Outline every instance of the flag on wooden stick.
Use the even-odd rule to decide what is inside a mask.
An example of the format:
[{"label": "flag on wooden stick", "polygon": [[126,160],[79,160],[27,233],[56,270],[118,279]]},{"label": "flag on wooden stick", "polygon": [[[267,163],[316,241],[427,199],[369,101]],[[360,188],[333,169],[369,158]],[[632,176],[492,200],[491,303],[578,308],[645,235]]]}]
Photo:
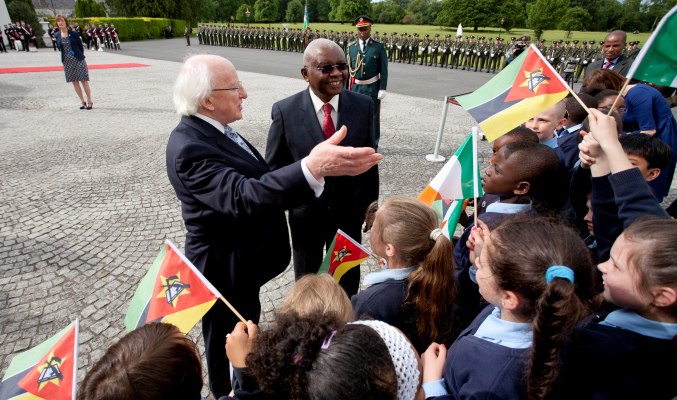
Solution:
[{"label": "flag on wooden stick", "polygon": [[519,125],[555,104],[568,95],[570,88],[542,55],[533,44],[491,80],[467,96],[460,96],[456,99],[467,112],[477,121],[487,140],[492,141]]}]

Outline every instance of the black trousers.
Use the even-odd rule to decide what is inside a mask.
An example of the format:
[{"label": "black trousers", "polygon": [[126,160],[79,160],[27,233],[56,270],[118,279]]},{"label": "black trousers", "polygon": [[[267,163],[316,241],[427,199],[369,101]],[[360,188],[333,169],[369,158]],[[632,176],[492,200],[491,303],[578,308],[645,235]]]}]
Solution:
[{"label": "black trousers", "polygon": [[[296,210],[290,211],[289,222],[291,232],[294,270],[296,281],[306,274],[316,274],[324,258],[324,249],[328,251],[336,233],[339,228],[356,241],[361,242],[361,232],[362,220],[352,222],[345,220],[339,221],[335,219],[345,217],[315,209],[309,210],[302,216],[295,216]],[[360,277],[360,269],[358,265],[346,272],[341,279],[340,284],[344,289],[349,297],[358,292]]]}]

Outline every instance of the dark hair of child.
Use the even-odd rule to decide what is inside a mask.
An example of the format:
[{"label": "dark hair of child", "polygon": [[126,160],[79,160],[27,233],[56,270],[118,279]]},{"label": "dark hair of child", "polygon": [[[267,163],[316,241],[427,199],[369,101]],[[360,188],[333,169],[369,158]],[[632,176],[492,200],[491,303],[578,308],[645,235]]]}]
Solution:
[{"label": "dark hair of child", "polygon": [[364,325],[353,324],[342,325],[336,315],[317,313],[301,316],[291,312],[278,314],[275,323],[270,329],[262,331],[255,340],[252,352],[247,356],[246,363],[262,390],[278,398],[299,399],[395,399],[397,395],[397,378],[394,365],[385,343],[376,331]]},{"label": "dark hair of child", "polygon": [[536,211],[547,213],[558,209],[564,201],[560,186],[561,180],[561,164],[554,150],[545,145],[528,142],[516,142],[507,144],[503,147],[506,160],[510,160],[515,169],[520,181],[525,181],[529,183],[529,191],[524,197],[532,202],[532,206]]},{"label": "dark hair of child", "polygon": [[535,132],[530,129],[520,125],[507,132],[508,133],[498,138],[504,137],[512,138],[511,142],[526,142],[539,143],[539,139]]},{"label": "dark hair of child", "polygon": [[648,168],[657,168],[662,170],[666,168],[672,159],[672,149],[663,141],[653,136],[644,134],[630,134],[626,135],[622,135],[619,139],[625,153],[638,156],[645,159],[648,163]]},{"label": "dark hair of child", "polygon": [[[564,101],[567,112],[567,126],[580,125],[587,116],[587,112],[579,102],[577,99],[572,96],[567,96]],[[588,108],[597,108],[598,100],[594,97],[585,93],[580,93],[579,97]]]},{"label": "dark hair of child", "polygon": [[596,98],[599,104],[600,101],[609,97],[617,97],[619,93],[619,91],[611,89],[604,89],[595,94],[595,100]]},{"label": "dark hair of child", "polygon": [[376,235],[382,243],[391,243],[397,250],[397,259],[405,265],[411,266],[420,265],[407,278],[408,293],[403,303],[403,308],[414,307],[416,335],[409,335],[416,349],[425,349],[432,342],[451,344],[459,330],[454,321],[454,309],[456,302],[456,285],[453,277],[455,269],[453,258],[453,244],[443,235],[439,235],[434,241],[430,236],[432,231],[439,227],[437,215],[432,209],[416,199],[402,196],[394,196],[385,201],[379,208],[382,218],[382,223],[378,225],[379,231],[372,229],[372,235]]},{"label": "dark hair of child", "polygon": [[164,323],[150,323],[130,332],[109,348],[86,375],[78,390],[77,399],[82,400],[94,399],[98,400],[139,399],[156,400],[175,398],[199,400],[203,384],[200,356],[194,343],[173,325]]},{"label": "dark hair of child", "polygon": [[[497,286],[501,289],[515,292],[519,296],[521,304],[519,314],[533,322],[533,342],[528,371],[528,399],[542,399],[549,393],[558,376],[560,361],[560,350],[575,325],[595,309],[600,302],[594,287],[594,268],[587,247],[573,230],[553,220],[523,216],[518,216],[503,223],[491,233],[492,242],[488,249],[491,269]],[[565,266],[574,271],[574,282],[561,278],[553,278],[550,283],[546,283],[546,270],[551,266]]]},{"label": "dark hair of child", "polygon": [[[616,126],[617,132],[620,135],[624,134],[623,133],[623,124],[622,119],[619,113],[615,110],[610,115],[614,117],[614,118],[616,122]],[[582,123],[582,125],[581,130],[585,131],[589,133],[590,131],[590,127],[589,122],[587,116]]]}]

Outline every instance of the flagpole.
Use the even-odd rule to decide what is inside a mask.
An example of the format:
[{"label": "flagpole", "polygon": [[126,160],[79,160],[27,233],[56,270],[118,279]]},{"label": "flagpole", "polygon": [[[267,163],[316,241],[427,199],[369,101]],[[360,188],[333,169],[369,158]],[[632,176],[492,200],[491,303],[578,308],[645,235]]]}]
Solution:
[{"label": "flagpole", "polygon": [[479,190],[478,187],[478,152],[477,145],[478,127],[473,125],[472,130],[472,139],[473,161],[473,183],[474,213],[475,226],[477,223],[477,215]]},{"label": "flagpole", "polygon": [[246,326],[247,322],[241,314],[233,307],[231,303],[226,300],[223,296],[220,296],[219,299],[223,301],[228,308],[229,308]]}]

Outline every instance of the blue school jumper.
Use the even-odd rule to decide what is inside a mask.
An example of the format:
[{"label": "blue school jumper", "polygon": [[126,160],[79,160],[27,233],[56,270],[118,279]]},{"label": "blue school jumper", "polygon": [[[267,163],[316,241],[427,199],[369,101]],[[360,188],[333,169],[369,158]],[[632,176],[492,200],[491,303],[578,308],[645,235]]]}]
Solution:
[{"label": "blue school jumper", "polygon": [[667,400],[677,396],[677,324],[662,323],[645,319],[630,310],[620,309],[607,314],[595,314],[590,321],[575,329],[568,351],[565,356],[558,387],[552,395],[552,399],[638,399]]},{"label": "blue school jumper", "polygon": [[[448,394],[437,397],[444,399],[524,399],[526,391],[525,371],[531,348],[531,325],[527,323],[514,323],[498,320],[497,307],[490,305],[481,312],[468,328],[464,330],[449,350],[445,364],[444,381]],[[499,338],[510,340],[512,343],[505,343]],[[426,391],[427,398],[431,395]]]}]

